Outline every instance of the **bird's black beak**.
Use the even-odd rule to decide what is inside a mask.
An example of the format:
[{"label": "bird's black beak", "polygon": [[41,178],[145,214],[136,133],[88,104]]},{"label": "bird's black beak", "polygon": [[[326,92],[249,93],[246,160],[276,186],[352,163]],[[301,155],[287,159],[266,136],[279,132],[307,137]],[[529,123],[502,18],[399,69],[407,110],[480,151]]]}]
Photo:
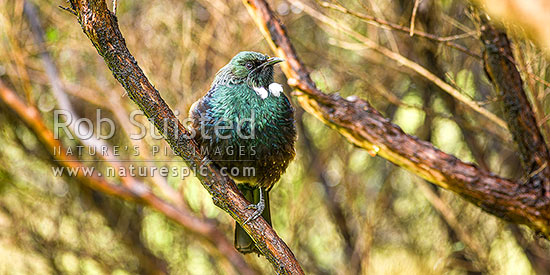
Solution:
[{"label": "bird's black beak", "polygon": [[285,60],[281,58],[277,57],[272,57],[268,59],[266,59],[268,60],[261,65],[266,66],[267,66],[276,64],[282,62],[286,61]]}]

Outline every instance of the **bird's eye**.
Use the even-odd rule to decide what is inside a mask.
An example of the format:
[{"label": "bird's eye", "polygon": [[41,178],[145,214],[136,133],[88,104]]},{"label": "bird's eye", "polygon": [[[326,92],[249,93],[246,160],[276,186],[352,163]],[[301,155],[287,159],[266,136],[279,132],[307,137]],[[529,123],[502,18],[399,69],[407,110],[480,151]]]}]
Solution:
[{"label": "bird's eye", "polygon": [[245,67],[249,70],[251,70],[253,68],[253,64],[251,62],[247,62],[245,65]]}]

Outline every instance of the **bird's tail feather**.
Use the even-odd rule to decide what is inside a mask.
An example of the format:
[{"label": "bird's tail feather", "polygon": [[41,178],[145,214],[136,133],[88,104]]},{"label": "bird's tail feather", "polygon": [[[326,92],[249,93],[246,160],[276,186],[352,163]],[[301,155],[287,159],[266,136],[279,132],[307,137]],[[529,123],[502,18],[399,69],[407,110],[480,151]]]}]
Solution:
[{"label": "bird's tail feather", "polygon": [[[240,252],[244,254],[255,252],[254,253],[260,254],[260,253],[254,242],[251,238],[241,226],[236,222],[235,230],[234,247]],[[260,197],[260,188],[255,188],[253,189],[245,185],[238,185],[240,190],[246,199],[250,202],[254,204],[258,204]],[[268,191],[264,191],[263,195],[265,202],[265,208],[262,214],[262,216],[267,222],[271,227],[270,207]]]}]

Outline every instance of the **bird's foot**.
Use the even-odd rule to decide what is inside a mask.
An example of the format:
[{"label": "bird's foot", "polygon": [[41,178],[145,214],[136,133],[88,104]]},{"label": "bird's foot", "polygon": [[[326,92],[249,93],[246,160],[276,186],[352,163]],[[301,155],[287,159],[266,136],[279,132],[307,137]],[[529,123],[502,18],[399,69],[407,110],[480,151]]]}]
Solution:
[{"label": "bird's foot", "polygon": [[244,225],[253,220],[254,220],[260,216],[263,212],[265,208],[265,202],[263,196],[262,188],[260,186],[260,199],[258,203],[256,204],[251,204],[246,207],[246,209],[253,209],[257,210],[242,224]]}]

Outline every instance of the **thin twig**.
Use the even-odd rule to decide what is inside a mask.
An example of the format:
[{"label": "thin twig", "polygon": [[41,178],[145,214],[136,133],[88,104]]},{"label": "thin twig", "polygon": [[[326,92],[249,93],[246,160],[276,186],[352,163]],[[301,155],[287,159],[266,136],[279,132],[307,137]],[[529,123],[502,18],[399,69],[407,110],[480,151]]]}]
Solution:
[{"label": "thin twig", "polygon": [[19,98],[15,92],[7,87],[1,79],[0,82],[0,100],[19,116],[24,123],[35,133],[39,141],[43,143],[49,152],[53,154],[55,148],[57,153],[52,156],[59,164],[77,171],[76,176],[90,187],[106,194],[113,195],[129,200],[135,200],[139,197],[134,193],[123,186],[111,184],[100,177],[95,173],[91,176],[86,177],[83,173],[84,167],[80,162],[71,155],[65,153],[66,151],[60,141],[54,138],[54,134],[50,131],[41,118],[39,110],[32,106],[28,106]]},{"label": "thin twig", "polygon": [[288,84],[295,88],[298,101],[305,110],[340,133],[351,143],[368,151],[374,151],[380,156],[443,188],[453,191],[490,213],[514,222],[526,224],[550,238],[550,200],[540,196],[540,191],[523,187],[520,182],[502,178],[471,164],[462,161],[437,149],[431,144],[406,134],[377,111],[367,102],[359,98],[347,100],[336,94],[327,95],[318,89],[301,61],[298,57],[285,29],[264,0],[242,0],[249,12],[275,53],[286,60],[282,65],[282,69],[288,79]]},{"label": "thin twig", "polygon": [[550,88],[550,82],[547,81],[541,78],[537,75],[531,72],[527,72],[529,76],[529,77],[533,78],[533,79],[549,88]]},{"label": "thin twig", "polygon": [[355,237],[352,230],[349,227],[344,210],[344,209],[337,199],[336,192],[330,184],[330,181],[325,174],[326,168],[319,157],[319,152],[313,143],[312,138],[307,130],[304,126],[303,121],[300,117],[304,112],[302,109],[299,114],[297,112],[297,118],[298,128],[300,132],[301,140],[304,146],[306,153],[309,157],[309,170],[321,183],[325,192],[326,205],[334,224],[335,225],[344,241],[344,252],[347,258],[350,263],[350,267],[353,273],[358,273],[361,269],[361,262],[357,254],[355,246]]},{"label": "thin twig", "polygon": [[[394,34],[392,30],[390,29],[381,28],[387,38],[390,48],[395,52],[399,52],[399,47]],[[381,10],[379,4],[375,1],[369,1],[369,3],[372,7],[372,10],[375,15],[379,18],[383,20],[385,20],[385,16],[383,12]]]},{"label": "thin twig", "polygon": [[106,181],[103,177],[99,177],[95,169],[92,176],[83,174],[86,168],[80,161],[68,153],[64,146],[59,140],[54,138],[53,132],[45,125],[44,120],[40,117],[40,113],[34,106],[28,106],[18,97],[14,91],[10,89],[0,80],[0,101],[4,102],[10,109],[14,111],[36,136],[57,163],[62,166],[77,172],[76,176],[78,180],[93,189],[103,193],[121,198],[128,201],[140,202],[153,208],[167,216],[198,236],[203,237],[209,242],[218,247],[220,254],[225,256],[239,271],[250,275],[258,273],[250,267],[235,250],[224,234],[216,228],[216,224],[208,220],[198,218],[168,203],[152,193],[150,189],[138,182],[130,189],[125,186],[112,184]]},{"label": "thin twig", "polygon": [[540,96],[539,91],[535,85],[536,79],[531,75],[535,76],[530,70],[525,61],[524,54],[517,46],[512,45],[512,48],[517,59],[517,63],[513,57],[509,57],[517,67],[518,71],[522,72],[524,77],[527,81],[528,90],[531,94],[531,103],[535,117],[537,121],[537,125],[541,130],[546,137],[550,137],[550,129],[547,124],[540,122],[545,117],[544,108],[541,100],[539,100]]},{"label": "thin twig", "polygon": [[411,69],[432,82],[436,85],[459,101],[482,115],[502,128],[507,130],[507,124],[501,119],[487,110],[483,108],[453,87],[417,63],[412,61],[409,59],[382,46],[368,38],[351,29],[351,27],[332,19],[321,13],[315,10],[308,5],[300,1],[296,1],[301,3],[304,7],[304,11],[316,19],[329,26],[344,32],[353,38],[365,44],[366,47],[375,51]]},{"label": "thin twig", "polygon": [[471,249],[478,258],[479,261],[483,263],[487,261],[488,255],[482,248],[481,244],[473,238],[471,233],[459,222],[455,214],[452,209],[448,205],[448,203],[444,202],[439,195],[436,194],[424,180],[415,177],[414,182],[425,197],[430,203],[441,215],[452,229],[457,234],[459,239],[470,249]]},{"label": "thin twig", "polygon": [[[328,8],[347,14],[351,15],[360,19],[366,22],[366,23],[386,29],[400,31],[406,33],[410,33],[411,29],[407,27],[403,26],[369,15],[357,12],[347,9],[343,6],[330,3],[326,2],[321,2],[320,5],[326,8]],[[468,32],[459,35],[446,37],[440,37],[436,35],[431,34],[416,30],[413,30],[414,35],[438,42],[441,42],[445,45],[453,48],[478,59],[483,58],[480,54],[472,52],[463,46],[452,42],[452,40],[473,36],[476,32]]]},{"label": "thin twig", "polygon": [[409,35],[412,37],[414,35],[415,21],[418,8],[419,4],[421,0],[415,0],[414,5],[412,12],[410,27]]}]

